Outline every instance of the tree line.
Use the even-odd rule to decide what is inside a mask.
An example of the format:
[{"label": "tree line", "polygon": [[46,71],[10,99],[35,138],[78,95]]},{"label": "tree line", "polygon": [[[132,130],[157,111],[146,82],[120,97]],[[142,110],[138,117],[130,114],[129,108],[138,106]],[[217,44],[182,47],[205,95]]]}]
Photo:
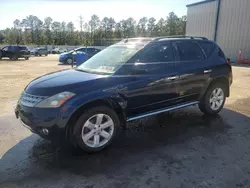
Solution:
[{"label": "tree line", "polygon": [[5,29],[0,31],[0,44],[13,44],[28,45],[32,44],[39,45],[97,45],[109,45],[121,40],[122,38],[133,37],[153,37],[160,36],[181,35],[185,34],[187,16],[178,17],[173,11],[165,19],[161,18],[159,21],[152,17],[151,18],[143,17],[137,22],[132,17],[116,22],[114,18],[105,17],[101,20],[97,15],[92,15],[89,22],[84,23],[82,16],[79,17],[79,22],[80,30],[76,30],[73,22],[61,22],[55,21],[50,17],[45,18],[42,22],[37,16],[30,15],[21,20],[17,19],[13,22],[13,27]]}]

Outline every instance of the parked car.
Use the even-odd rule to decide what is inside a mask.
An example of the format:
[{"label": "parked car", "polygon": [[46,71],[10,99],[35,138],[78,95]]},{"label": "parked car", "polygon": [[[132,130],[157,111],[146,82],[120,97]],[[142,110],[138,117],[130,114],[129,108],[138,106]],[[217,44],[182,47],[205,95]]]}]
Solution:
[{"label": "parked car", "polygon": [[47,56],[48,54],[48,50],[45,48],[33,48],[35,49],[31,50],[31,55],[39,56],[43,56],[41,55]]},{"label": "parked car", "polygon": [[28,60],[30,56],[30,52],[26,46],[11,45],[3,47],[0,51],[0,59],[4,58],[5,57],[6,57],[13,60],[17,60],[19,58],[26,58],[24,59]]},{"label": "parked car", "polygon": [[99,49],[90,47],[80,47],[82,48],[78,48],[69,52],[67,52],[60,54],[59,58],[59,62],[63,63],[64,64],[72,64],[73,62],[73,54],[74,50],[76,52],[84,52],[86,54],[87,58],[87,59],[93,56],[102,50]]},{"label": "parked car", "polygon": [[22,123],[32,131],[45,138],[51,139],[62,137],[74,146],[89,152],[94,152],[102,150],[112,143],[120,128],[125,127],[126,122],[190,106],[198,105],[203,114],[214,115],[220,112],[224,105],[226,99],[230,94],[230,87],[232,83],[232,71],[231,66],[226,60],[223,52],[217,44],[205,38],[189,37],[167,37],[152,39],[148,38],[128,39],[122,41],[103,50],[76,68],[52,73],[36,79],[28,84],[21,96],[15,110],[16,117],[20,118]]},{"label": "parked car", "polygon": [[51,49],[51,54],[60,54],[68,51],[66,50],[68,49],[62,48],[56,48],[52,50]]}]

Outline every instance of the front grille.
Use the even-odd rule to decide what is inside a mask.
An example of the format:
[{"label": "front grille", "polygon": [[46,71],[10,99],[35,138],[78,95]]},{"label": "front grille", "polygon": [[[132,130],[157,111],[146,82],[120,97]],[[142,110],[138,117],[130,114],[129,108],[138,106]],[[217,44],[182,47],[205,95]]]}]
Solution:
[{"label": "front grille", "polygon": [[41,96],[31,95],[25,92],[24,91],[21,95],[19,102],[23,105],[26,106],[30,107],[34,107],[37,104],[48,97],[44,96]]}]

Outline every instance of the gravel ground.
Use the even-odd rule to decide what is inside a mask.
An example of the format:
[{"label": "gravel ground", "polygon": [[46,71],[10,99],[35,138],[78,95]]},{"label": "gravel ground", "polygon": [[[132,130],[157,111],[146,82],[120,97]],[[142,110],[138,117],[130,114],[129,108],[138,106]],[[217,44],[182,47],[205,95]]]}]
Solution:
[{"label": "gravel ground", "polygon": [[110,148],[97,154],[88,154],[72,151],[62,146],[54,145],[29,132],[14,118],[13,107],[26,84],[34,78],[45,73],[70,67],[57,65],[57,56],[31,58],[29,61],[0,61],[0,78],[2,82],[0,86],[0,187],[8,188],[25,187],[58,187],[67,188],[84,187],[88,188],[135,187],[206,188],[250,188],[250,88],[250,67],[233,67],[234,81],[231,90],[231,96],[227,101],[225,107],[218,117],[210,118],[202,115],[196,106],[189,108],[148,118],[138,123],[130,123],[127,130],[123,132]]}]

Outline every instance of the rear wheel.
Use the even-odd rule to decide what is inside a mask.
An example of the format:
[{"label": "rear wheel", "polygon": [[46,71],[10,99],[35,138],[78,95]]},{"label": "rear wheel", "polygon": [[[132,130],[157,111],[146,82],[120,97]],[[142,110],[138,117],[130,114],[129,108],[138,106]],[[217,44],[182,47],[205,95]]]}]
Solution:
[{"label": "rear wheel", "polygon": [[[76,144],[76,145],[86,152],[96,152],[102,150],[111,144],[115,136],[120,128],[120,124],[119,119],[116,113],[111,109],[107,107],[103,106],[101,107],[95,107],[84,112],[82,116],[79,118],[70,134],[71,139],[70,140],[77,143]],[[75,145],[74,143],[71,144]]]},{"label": "rear wheel", "polygon": [[28,60],[29,58],[30,57],[25,57],[25,60]]},{"label": "rear wheel", "polygon": [[200,110],[205,114],[212,115],[214,115],[220,112],[224,105],[226,100],[226,95],[225,97],[226,92],[226,88],[224,84],[220,83],[216,83],[214,84],[208,88],[208,89],[202,100],[200,101],[199,106]]}]

